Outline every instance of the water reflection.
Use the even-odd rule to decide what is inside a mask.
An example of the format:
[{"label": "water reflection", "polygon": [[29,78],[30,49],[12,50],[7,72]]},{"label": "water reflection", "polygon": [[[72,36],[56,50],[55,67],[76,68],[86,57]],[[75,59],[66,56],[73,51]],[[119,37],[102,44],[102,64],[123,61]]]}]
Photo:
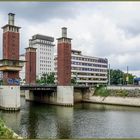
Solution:
[{"label": "water reflection", "polygon": [[32,102],[30,105],[29,103],[29,108],[28,113],[29,111],[28,116],[28,120],[26,121],[29,121],[25,123],[29,124],[27,126],[27,130],[28,134],[27,137],[30,138],[36,138],[37,137],[38,125],[39,124],[38,121],[38,112],[35,110],[34,109],[32,106],[34,105]]},{"label": "water reflection", "polygon": [[103,111],[123,111],[128,112],[132,111],[135,112],[136,110],[136,112],[140,111],[140,107],[136,107],[124,106],[114,105],[100,104],[86,103],[82,103],[84,104],[78,104],[77,103],[76,108],[80,107],[79,108],[83,107],[81,108],[89,110],[92,109],[90,110]]},{"label": "water reflection", "polygon": [[25,138],[91,138],[95,137],[100,138],[106,137],[107,138],[122,138],[131,137],[135,138],[140,137],[140,112],[140,108],[134,107],[115,106],[109,105],[103,105],[86,103],[78,104],[73,107],[51,106],[53,105],[40,104],[32,102],[26,102],[23,97],[21,99],[22,104],[20,112],[14,112],[14,113],[2,111],[0,112],[0,116],[5,120],[6,124],[16,132]]},{"label": "water reflection", "polygon": [[72,134],[72,130],[73,116],[73,108],[69,107],[57,107],[56,114],[57,112],[57,138],[70,138],[72,137],[71,132]]}]

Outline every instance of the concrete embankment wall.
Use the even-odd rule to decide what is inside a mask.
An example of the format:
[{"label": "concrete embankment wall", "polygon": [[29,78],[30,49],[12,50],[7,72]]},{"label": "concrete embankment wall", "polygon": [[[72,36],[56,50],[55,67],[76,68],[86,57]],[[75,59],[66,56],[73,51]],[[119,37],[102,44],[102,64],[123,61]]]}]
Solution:
[{"label": "concrete embankment wall", "polygon": [[79,90],[75,90],[74,93],[74,103],[76,103],[81,102],[83,98],[82,95],[81,91]]},{"label": "concrete embankment wall", "polygon": [[74,103],[82,102],[84,99],[90,99],[90,98],[93,94],[94,93],[94,89],[90,90],[91,89],[74,89]]},{"label": "concrete embankment wall", "polygon": [[107,86],[108,93],[109,91],[110,96],[121,96],[125,95],[127,97],[140,97],[140,87],[136,86],[132,87],[127,86],[129,87],[125,86],[109,86],[108,88]]},{"label": "concrete embankment wall", "polygon": [[107,89],[118,90],[122,89],[123,90],[140,90],[140,86],[107,86]]},{"label": "concrete embankment wall", "polygon": [[139,98],[133,97],[110,97],[112,96],[105,97],[97,96],[93,96],[88,100],[82,100],[85,102],[95,103],[104,104],[109,104],[120,105],[135,106],[140,106],[140,96]]},{"label": "concrete embankment wall", "polygon": [[109,91],[109,96],[105,97],[101,96],[97,96],[93,94],[94,95],[90,97],[89,100],[85,100],[85,99],[82,101],[95,103],[106,104],[122,105],[133,106],[140,106],[140,87],[136,86],[131,87],[127,86],[110,86],[108,87],[107,88],[108,93]]}]

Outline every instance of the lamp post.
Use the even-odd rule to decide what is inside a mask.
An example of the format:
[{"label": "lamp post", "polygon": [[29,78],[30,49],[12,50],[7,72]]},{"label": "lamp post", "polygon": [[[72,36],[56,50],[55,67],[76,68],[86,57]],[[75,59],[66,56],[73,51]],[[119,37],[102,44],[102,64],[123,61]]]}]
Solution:
[{"label": "lamp post", "polygon": [[76,84],[77,86],[78,75],[76,71]]},{"label": "lamp post", "polygon": [[126,85],[128,85],[129,78],[128,75],[128,65],[127,67],[127,72],[126,81]]},{"label": "lamp post", "polygon": [[133,79],[133,85],[135,85],[135,81],[134,83],[136,76],[134,76]]},{"label": "lamp post", "polygon": [[110,87],[110,65],[109,63],[109,68],[108,79],[108,84]]}]

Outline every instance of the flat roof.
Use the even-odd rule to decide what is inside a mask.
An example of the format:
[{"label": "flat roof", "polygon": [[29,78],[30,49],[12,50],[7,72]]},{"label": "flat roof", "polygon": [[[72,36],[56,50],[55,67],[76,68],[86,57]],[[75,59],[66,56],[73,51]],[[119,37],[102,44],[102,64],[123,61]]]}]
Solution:
[{"label": "flat roof", "polygon": [[33,35],[31,40],[40,39],[49,41],[54,42],[54,37],[46,36],[47,35],[35,34],[37,35]]}]

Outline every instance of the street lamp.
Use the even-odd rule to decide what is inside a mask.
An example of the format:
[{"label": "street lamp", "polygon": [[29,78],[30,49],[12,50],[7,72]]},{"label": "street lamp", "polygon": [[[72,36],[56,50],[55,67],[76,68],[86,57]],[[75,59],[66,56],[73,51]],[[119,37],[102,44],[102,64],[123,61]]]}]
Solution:
[{"label": "street lamp", "polygon": [[78,75],[76,71],[76,84],[77,86]]},{"label": "street lamp", "polygon": [[126,80],[126,84],[127,86],[129,81],[128,72],[128,65],[127,67],[127,73]]},{"label": "street lamp", "polygon": [[108,79],[108,84],[110,87],[110,65],[109,63],[109,68]]},{"label": "street lamp", "polygon": [[134,76],[133,79],[133,85],[135,85],[135,81],[134,83],[136,76]]}]

